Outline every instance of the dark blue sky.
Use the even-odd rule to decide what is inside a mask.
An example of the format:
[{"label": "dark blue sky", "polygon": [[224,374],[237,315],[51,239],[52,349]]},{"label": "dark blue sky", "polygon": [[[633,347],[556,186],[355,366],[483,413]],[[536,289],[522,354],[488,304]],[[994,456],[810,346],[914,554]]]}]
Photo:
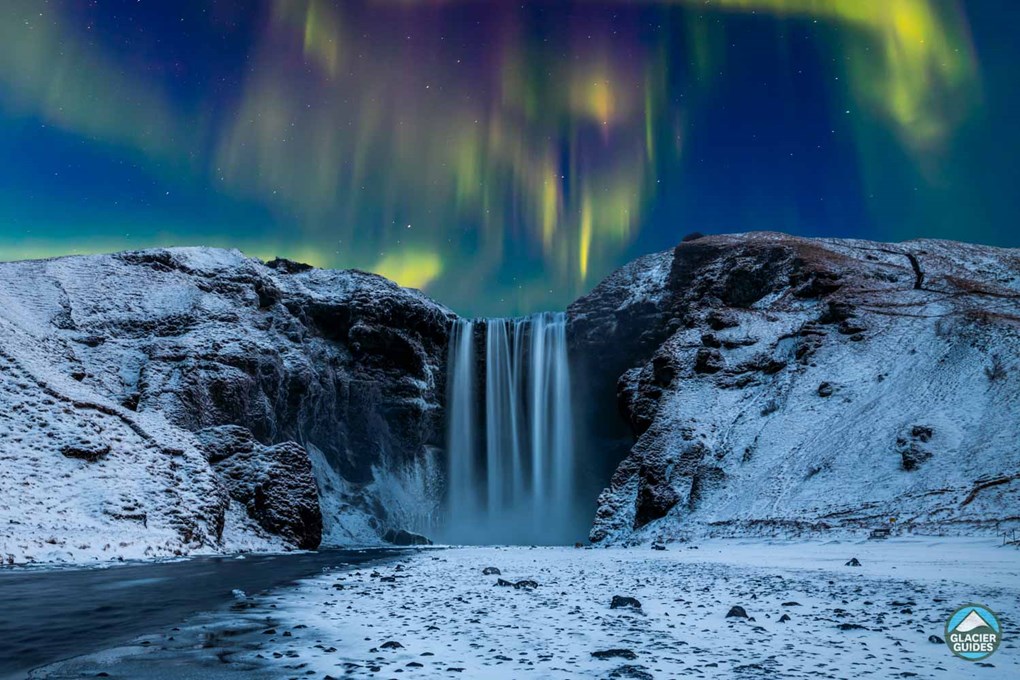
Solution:
[{"label": "dark blue sky", "polygon": [[0,260],[167,245],[235,246],[257,257],[285,256],[323,266],[364,268],[421,288],[464,314],[506,314],[561,307],[635,255],[672,246],[685,234],[771,229],[799,234],[899,240],[927,236],[1020,247],[1016,123],[1019,12],[1011,2],[932,0],[720,0],[525,2],[359,0],[239,0],[174,3],[151,0],[8,0],[0,12]]}]

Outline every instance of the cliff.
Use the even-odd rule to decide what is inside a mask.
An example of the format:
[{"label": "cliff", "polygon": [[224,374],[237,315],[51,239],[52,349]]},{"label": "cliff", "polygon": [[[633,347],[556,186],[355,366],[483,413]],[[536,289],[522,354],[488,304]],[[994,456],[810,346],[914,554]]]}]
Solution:
[{"label": "cliff", "polygon": [[892,527],[897,531],[944,533],[992,532],[1019,523],[1020,448],[1015,444],[1020,418],[1020,251],[927,240],[896,244],[791,237],[770,232],[698,238],[626,266],[568,309],[576,363],[596,389],[584,408],[604,423],[590,450],[617,464],[608,488],[600,495],[590,539],[604,543],[681,539],[696,535],[782,535]]},{"label": "cliff", "polygon": [[418,293],[366,272],[318,270],[280,259],[266,264],[229,250],[182,248],[0,264],[0,557],[10,562],[150,557],[208,551],[373,543],[388,530],[412,528],[433,512],[438,502],[446,334],[452,313]]}]

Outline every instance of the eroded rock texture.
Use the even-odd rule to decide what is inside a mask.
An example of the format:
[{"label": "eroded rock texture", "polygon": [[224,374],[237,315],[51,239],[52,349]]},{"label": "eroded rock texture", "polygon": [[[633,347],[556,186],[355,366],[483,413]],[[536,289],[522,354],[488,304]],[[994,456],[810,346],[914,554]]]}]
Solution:
[{"label": "eroded rock texture", "polygon": [[248,429],[234,425],[207,428],[197,433],[200,448],[225,486],[231,498],[244,506],[247,514],[269,533],[280,536],[304,550],[318,548],[322,538],[322,517],[315,480],[308,455],[302,446],[293,441],[266,446],[257,441]]},{"label": "eroded rock texture", "polygon": [[[303,547],[317,546],[320,533],[332,543],[375,543],[386,530],[411,529],[438,504],[446,340],[451,312],[415,291],[403,289],[378,276],[355,271],[324,271],[279,259],[265,264],[233,251],[189,247],[1,264],[0,271],[0,378],[3,382],[0,425],[0,552],[15,559],[88,559],[248,547],[279,541]],[[244,429],[245,450],[211,450],[208,440],[225,425]],[[312,476],[322,491],[322,509],[311,502]]]},{"label": "eroded rock texture", "polygon": [[703,237],[682,244],[673,251],[636,260],[570,307],[571,336],[581,369],[593,386],[591,410],[602,423],[590,451],[619,463],[599,501],[591,538],[599,542],[680,538],[694,534],[792,533],[840,528],[854,529],[895,522],[902,530],[991,531],[1015,521],[1020,455],[1014,441],[1020,418],[1020,259],[1017,251],[937,241],[884,244],[859,241],[802,239],[772,233]]}]

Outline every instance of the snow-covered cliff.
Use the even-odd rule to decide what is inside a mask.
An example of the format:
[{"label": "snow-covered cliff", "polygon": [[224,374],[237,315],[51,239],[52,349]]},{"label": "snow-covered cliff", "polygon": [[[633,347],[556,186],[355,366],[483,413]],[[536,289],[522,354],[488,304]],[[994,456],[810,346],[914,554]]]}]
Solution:
[{"label": "snow-covered cliff", "polygon": [[[1020,255],[1018,251],[939,241],[914,241],[902,244],[800,239],[770,232],[698,238],[629,265],[570,307],[572,341],[579,365],[598,389],[586,408],[606,424],[608,411],[617,406],[630,432],[604,425],[591,450],[619,461],[609,487],[600,496],[591,538],[599,543],[672,539],[697,534],[791,534],[825,529],[860,530],[892,525],[895,531],[986,533],[1020,524]],[[605,385],[617,380],[617,404]]]},{"label": "snow-covered cliff", "polygon": [[[387,530],[410,528],[433,512],[438,501],[438,447],[442,442],[443,363],[450,312],[422,295],[365,272],[325,271],[281,260],[264,264],[232,250],[184,248],[0,264],[0,559],[7,561],[81,561],[253,548],[371,543]],[[315,495],[317,483],[323,498],[321,511]]]},{"label": "snow-covered cliff", "polygon": [[[70,561],[378,542],[386,532],[434,527],[443,494],[445,361],[452,312],[419,293],[363,272],[318,270],[282,259],[264,264],[233,251],[188,247],[0,264],[0,558],[7,562]],[[935,240],[898,244],[802,239],[771,233],[703,237],[629,263],[572,306],[567,315],[580,428],[578,486],[598,501],[591,538],[602,543],[660,540],[699,534],[790,534],[827,530],[864,531],[880,525],[924,532],[990,532],[1019,525],[1020,446],[1020,252]]]}]

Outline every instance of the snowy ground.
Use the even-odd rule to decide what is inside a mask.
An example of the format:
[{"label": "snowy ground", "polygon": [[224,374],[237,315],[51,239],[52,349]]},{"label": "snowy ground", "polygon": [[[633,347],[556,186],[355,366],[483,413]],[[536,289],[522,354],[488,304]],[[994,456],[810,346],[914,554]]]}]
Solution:
[{"label": "snowy ground", "polygon": [[[779,543],[717,539],[693,545],[671,544],[668,549],[478,548],[428,550],[374,567],[334,571],[258,598],[229,622],[203,620],[190,630],[206,630],[204,643],[186,642],[176,652],[166,638],[187,639],[186,631],[148,637],[131,648],[47,669],[38,677],[127,676],[125,660],[166,659],[186,647],[216,658],[217,667],[272,677],[373,677],[574,678],[766,677],[771,678],[1019,678],[1020,657],[1014,636],[1020,616],[1020,551],[984,539],[942,539]],[[999,615],[1007,635],[998,652],[982,664],[954,658],[944,644],[929,642],[929,635],[943,636],[944,623],[953,610],[969,602],[987,603]],[[614,595],[638,598],[641,610],[609,607]],[[537,588],[499,587],[496,579],[536,581]],[[731,606],[742,606],[751,619],[725,617]],[[490,565],[501,569],[501,576],[481,574]],[[598,659],[593,653],[611,650],[610,659]],[[861,567],[844,566],[854,556]]]}]

